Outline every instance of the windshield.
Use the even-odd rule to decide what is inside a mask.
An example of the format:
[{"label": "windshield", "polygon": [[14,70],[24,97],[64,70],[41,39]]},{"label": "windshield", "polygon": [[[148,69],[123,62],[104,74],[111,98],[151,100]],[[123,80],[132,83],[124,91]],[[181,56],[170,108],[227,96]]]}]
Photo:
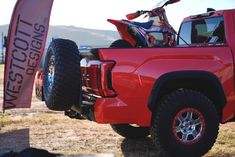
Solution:
[{"label": "windshield", "polygon": [[209,44],[218,43],[223,43],[225,42],[224,27],[224,22],[223,17],[215,17],[217,18],[212,18],[202,19],[194,21],[186,22],[181,25],[181,29],[180,30],[179,35],[182,39],[179,39],[178,41],[178,45],[183,45],[187,44],[182,40],[183,38],[187,43],[188,44],[194,44],[211,43]]}]

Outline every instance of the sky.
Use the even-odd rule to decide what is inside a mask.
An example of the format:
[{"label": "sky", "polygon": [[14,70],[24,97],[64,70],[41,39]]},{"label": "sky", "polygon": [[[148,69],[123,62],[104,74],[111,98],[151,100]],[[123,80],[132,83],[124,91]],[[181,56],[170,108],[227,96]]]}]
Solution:
[{"label": "sky", "polygon": [[[107,19],[125,19],[126,14],[134,12],[138,10],[149,10],[153,8],[160,0],[54,0],[50,23],[52,25],[62,25],[82,27],[87,28],[109,30],[114,30],[117,28],[115,26],[107,22]],[[165,7],[167,13],[168,19],[171,24],[177,31],[183,18],[188,16],[202,13],[206,12],[206,8],[213,8],[217,10],[226,9],[231,9],[235,8],[235,0],[182,0],[179,2]],[[0,25],[7,24],[9,23],[13,8],[17,0],[0,0]],[[135,20],[138,21],[143,21],[143,16]]]}]

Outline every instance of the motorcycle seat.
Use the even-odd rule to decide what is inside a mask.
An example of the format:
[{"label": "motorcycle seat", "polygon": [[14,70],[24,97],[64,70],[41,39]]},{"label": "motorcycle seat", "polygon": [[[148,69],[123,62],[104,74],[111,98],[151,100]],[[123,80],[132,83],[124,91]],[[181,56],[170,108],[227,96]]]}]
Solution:
[{"label": "motorcycle seat", "polygon": [[148,29],[153,25],[154,21],[152,20],[149,21],[144,23],[136,22],[134,22],[126,20],[125,21],[135,25],[141,27],[145,29]]}]

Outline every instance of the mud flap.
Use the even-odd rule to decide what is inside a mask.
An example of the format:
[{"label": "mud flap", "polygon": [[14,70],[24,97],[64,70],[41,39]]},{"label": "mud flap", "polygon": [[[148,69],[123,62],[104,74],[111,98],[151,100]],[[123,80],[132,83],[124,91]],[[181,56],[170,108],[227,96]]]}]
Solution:
[{"label": "mud flap", "polygon": [[47,36],[50,16],[53,0],[18,0],[15,6],[10,25],[8,34],[7,45],[7,50],[5,70],[4,77],[4,95],[3,110],[14,108],[29,108],[31,104],[33,85],[36,72],[43,54]]}]

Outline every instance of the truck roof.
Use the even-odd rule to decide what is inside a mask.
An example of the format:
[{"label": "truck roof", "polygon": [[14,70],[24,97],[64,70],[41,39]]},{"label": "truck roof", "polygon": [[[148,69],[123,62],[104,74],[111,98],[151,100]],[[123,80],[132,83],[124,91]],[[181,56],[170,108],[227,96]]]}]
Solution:
[{"label": "truck roof", "polygon": [[221,16],[225,13],[223,12],[235,12],[235,9],[227,9],[229,10],[224,10],[212,11],[200,14],[194,15],[189,16],[183,19],[183,22],[192,21],[200,19],[203,19],[207,17],[216,17]]}]

